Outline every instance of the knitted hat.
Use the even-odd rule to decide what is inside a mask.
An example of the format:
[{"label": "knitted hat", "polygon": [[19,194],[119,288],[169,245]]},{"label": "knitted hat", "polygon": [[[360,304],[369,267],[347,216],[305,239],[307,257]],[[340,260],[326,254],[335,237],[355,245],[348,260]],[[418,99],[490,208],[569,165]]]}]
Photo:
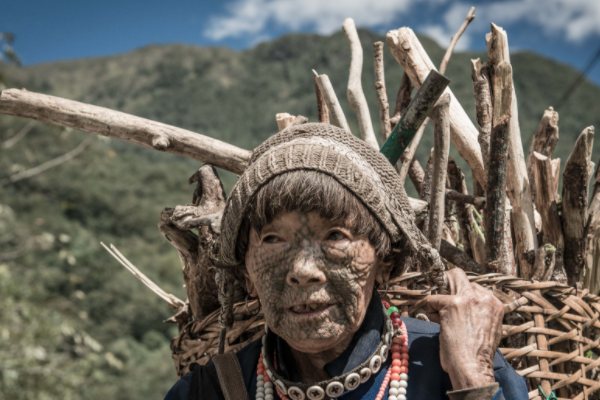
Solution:
[{"label": "knitted hat", "polygon": [[288,128],[274,135],[254,150],[248,166],[234,187],[227,201],[221,225],[221,260],[224,266],[236,266],[244,262],[236,258],[236,247],[239,231],[248,208],[254,196],[261,187],[277,175],[296,170],[312,170],[330,175],[357,197],[380,222],[390,236],[392,243],[403,240],[419,259],[431,281],[440,287],[445,287],[444,267],[438,253],[431,246],[414,222],[414,215],[409,203],[407,194],[397,172],[385,157],[366,143],[338,127],[321,123],[308,123]]}]

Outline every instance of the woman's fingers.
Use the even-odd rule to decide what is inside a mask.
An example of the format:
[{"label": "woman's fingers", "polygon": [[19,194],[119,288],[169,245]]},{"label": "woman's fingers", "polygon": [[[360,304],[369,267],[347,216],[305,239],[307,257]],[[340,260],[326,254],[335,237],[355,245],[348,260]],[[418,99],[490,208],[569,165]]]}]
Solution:
[{"label": "woman's fingers", "polygon": [[451,296],[452,295],[460,294],[471,291],[471,285],[469,280],[466,274],[462,269],[458,268],[454,268],[445,272],[448,279],[450,291]]}]

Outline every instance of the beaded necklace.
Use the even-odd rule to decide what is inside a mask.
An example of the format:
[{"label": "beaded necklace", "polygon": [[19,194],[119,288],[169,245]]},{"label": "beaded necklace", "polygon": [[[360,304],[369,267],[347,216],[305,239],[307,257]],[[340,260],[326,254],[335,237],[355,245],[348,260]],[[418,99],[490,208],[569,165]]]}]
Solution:
[{"label": "beaded necklace", "polygon": [[[375,400],[382,400],[389,383],[390,386],[388,400],[406,400],[406,392],[408,384],[408,362],[409,358],[408,337],[406,327],[400,316],[396,307],[391,307],[385,300],[383,304],[391,321],[392,329],[391,351],[392,355],[392,363],[385,376]],[[344,389],[353,390],[366,381],[373,374],[378,373],[381,363],[373,368],[366,378],[361,374],[349,374],[346,380],[346,386],[336,382],[331,382],[325,391],[318,385],[311,386],[306,393],[298,388],[287,388],[287,393],[283,393],[279,386],[274,386],[271,378],[274,374],[265,366],[264,350],[260,356],[257,368],[257,387],[256,400],[274,400],[275,389],[280,399],[285,400],[290,400],[289,396],[294,400],[305,400],[306,396],[310,400],[322,400],[326,397],[339,397],[329,395],[330,387],[336,384],[343,387],[336,392],[340,396]],[[388,347],[384,345],[382,349],[382,355],[383,359],[387,358]],[[275,370],[277,368],[275,351],[273,357]],[[266,336],[263,339],[263,351]]]}]

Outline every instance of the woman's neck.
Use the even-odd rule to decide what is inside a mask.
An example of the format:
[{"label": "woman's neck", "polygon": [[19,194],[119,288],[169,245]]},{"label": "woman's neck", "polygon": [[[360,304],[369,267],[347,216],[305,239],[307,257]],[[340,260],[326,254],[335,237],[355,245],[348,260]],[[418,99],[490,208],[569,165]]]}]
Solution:
[{"label": "woman's neck", "polygon": [[352,341],[352,337],[350,334],[349,337],[334,347],[325,351],[316,353],[305,353],[295,349],[290,346],[290,348],[296,369],[301,378],[302,382],[307,383],[320,382],[331,378],[324,368],[329,363],[337,358],[345,351]]}]

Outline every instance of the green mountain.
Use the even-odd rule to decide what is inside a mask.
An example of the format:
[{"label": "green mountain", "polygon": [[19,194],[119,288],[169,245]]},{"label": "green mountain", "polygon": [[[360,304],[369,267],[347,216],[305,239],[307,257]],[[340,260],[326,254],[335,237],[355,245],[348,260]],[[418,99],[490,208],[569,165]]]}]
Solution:
[{"label": "green mountain", "polygon": [[[140,269],[166,291],[185,298],[178,257],[156,228],[161,209],[190,202],[193,190],[186,181],[201,163],[103,138],[98,138],[76,159],[27,180],[0,188],[0,399],[124,399],[161,398],[177,378],[170,358],[169,339],[176,334],[176,327],[160,322],[172,314],[165,304],[108,255],[98,242],[113,243]],[[345,37],[338,32],[328,37],[295,33],[241,52],[223,48],[203,48],[183,45],[151,46],[117,56],[51,63],[22,68],[0,65],[7,87],[19,87],[102,106],[178,126],[250,149],[276,131],[275,113],[286,112],[316,120],[317,114],[311,68],[329,75],[354,133],[359,132],[355,117],[345,97],[350,54]],[[577,76],[576,70],[528,51],[511,55],[519,107],[519,117],[526,150],[544,110],[555,103]],[[38,123],[27,136],[9,149],[0,148],[0,179],[33,167],[73,149],[89,135]],[[585,81],[559,113],[561,138],[555,154],[565,161],[583,127],[600,124],[599,87]],[[486,54],[457,53],[452,56],[447,72],[453,92],[473,119],[475,114],[469,60]],[[380,132],[373,74],[372,44],[385,38],[363,29],[360,33],[365,55],[363,84],[376,131]],[[386,49],[385,60],[388,95],[393,106],[402,70]],[[27,120],[0,115],[0,141],[5,142],[26,124]],[[420,39],[436,65],[445,51],[428,38]],[[431,126],[420,146],[417,157],[424,165],[432,145]],[[232,173],[222,173],[228,190],[236,179]]]}]

